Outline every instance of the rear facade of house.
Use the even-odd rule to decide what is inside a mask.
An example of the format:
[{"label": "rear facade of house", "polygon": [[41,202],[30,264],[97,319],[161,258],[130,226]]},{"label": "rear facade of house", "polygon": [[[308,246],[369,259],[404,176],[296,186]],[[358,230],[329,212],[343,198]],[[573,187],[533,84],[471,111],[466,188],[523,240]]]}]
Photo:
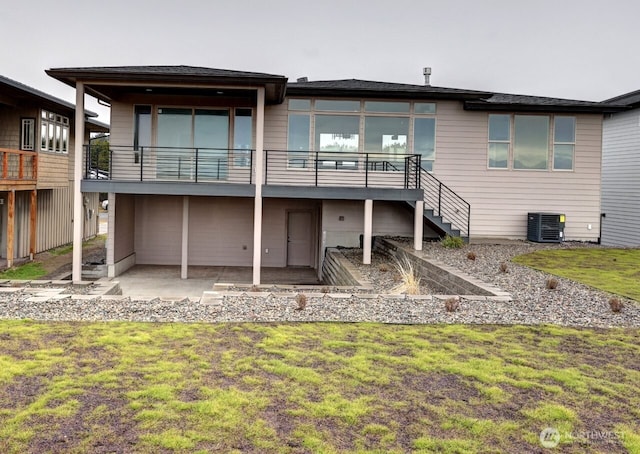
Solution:
[{"label": "rear facade of house", "polygon": [[[202,68],[174,66],[156,67],[61,68],[47,71],[50,75],[111,105],[111,135],[108,180],[95,179],[90,171],[82,181],[82,192],[109,192],[109,234],[107,254],[110,275],[115,276],[134,264],[182,264],[184,278],[189,265],[253,266],[256,284],[256,267],[302,266],[320,269],[326,247],[364,245],[365,262],[370,237],[377,235],[414,236],[417,249],[423,237],[436,238],[447,234],[465,237],[526,238],[528,212],[558,212],[566,215],[566,240],[597,241],[600,216],[600,169],[603,113],[609,110],[607,105],[582,101],[510,95],[438,87],[353,80],[288,82],[284,76]],[[93,169],[100,157],[85,147],[85,168]]]},{"label": "rear facade of house", "polygon": [[640,243],[640,90],[610,99],[606,102],[617,103],[628,106],[631,110],[606,115],[604,122],[603,137],[602,192],[602,244],[612,246],[639,247]]},{"label": "rear facade of house", "polygon": [[[72,233],[74,126],[74,106],[16,81],[0,76],[0,257],[8,267],[12,266],[14,260],[28,258],[39,252],[70,243],[74,237]],[[86,193],[84,197],[84,238],[97,234],[97,194]],[[93,121],[87,121],[85,137],[88,141],[90,130],[103,132],[108,130],[106,126]]]}]

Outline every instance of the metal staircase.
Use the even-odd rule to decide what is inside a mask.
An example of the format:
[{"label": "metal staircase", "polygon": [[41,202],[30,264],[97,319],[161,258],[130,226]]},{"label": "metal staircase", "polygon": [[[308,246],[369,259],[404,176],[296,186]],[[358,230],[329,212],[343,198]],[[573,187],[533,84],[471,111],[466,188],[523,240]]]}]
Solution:
[{"label": "metal staircase", "polygon": [[[416,176],[418,176],[417,187],[423,189],[424,193],[424,216],[431,227],[443,236],[445,235],[461,237],[468,242],[470,227],[470,212],[471,208],[469,203],[425,169],[420,166]],[[408,203],[414,208],[416,203]]]}]

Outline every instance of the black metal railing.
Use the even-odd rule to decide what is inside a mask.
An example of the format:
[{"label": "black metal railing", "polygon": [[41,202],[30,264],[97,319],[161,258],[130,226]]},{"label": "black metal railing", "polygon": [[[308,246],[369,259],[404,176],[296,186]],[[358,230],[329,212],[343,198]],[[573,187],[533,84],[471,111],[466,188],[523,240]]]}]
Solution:
[{"label": "black metal railing", "polygon": [[424,192],[425,209],[433,209],[435,215],[442,217],[443,221],[451,223],[452,228],[459,230],[462,237],[469,237],[471,208],[469,203],[424,168],[420,168],[420,186]]},{"label": "black metal railing", "polygon": [[86,145],[85,150],[85,179],[96,179],[150,181],[222,182],[252,184],[253,150],[247,149],[156,147],[109,146],[108,148]]},{"label": "black metal railing", "polygon": [[288,185],[326,187],[330,186],[347,187],[413,188],[419,188],[419,178],[416,178],[416,168],[415,163],[419,161],[420,155],[373,153],[315,151],[294,151],[266,150],[264,157],[264,185]]}]

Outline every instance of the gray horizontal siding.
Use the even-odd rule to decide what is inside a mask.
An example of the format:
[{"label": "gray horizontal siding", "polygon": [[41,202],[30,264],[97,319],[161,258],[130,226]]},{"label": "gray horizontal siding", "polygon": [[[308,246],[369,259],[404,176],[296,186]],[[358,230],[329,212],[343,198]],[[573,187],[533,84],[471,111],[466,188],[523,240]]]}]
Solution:
[{"label": "gray horizontal siding", "polygon": [[631,111],[615,114],[605,119],[603,133],[602,188],[602,210],[606,215],[602,222],[602,243],[606,245],[623,246],[640,246],[640,109],[635,109]]}]

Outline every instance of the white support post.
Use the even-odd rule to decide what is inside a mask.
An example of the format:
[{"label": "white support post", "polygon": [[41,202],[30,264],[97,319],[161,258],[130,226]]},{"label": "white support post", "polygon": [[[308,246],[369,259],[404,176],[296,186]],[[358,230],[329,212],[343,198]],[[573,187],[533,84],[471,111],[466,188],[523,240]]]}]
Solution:
[{"label": "white support post", "polygon": [[424,218],[423,220],[424,212],[424,202],[425,201],[421,200],[416,201],[414,219],[414,249],[417,251],[422,251],[423,247],[423,232]]},{"label": "white support post", "polygon": [[372,238],[373,207],[373,200],[365,200],[364,209],[364,223],[363,246],[363,264],[367,265],[371,263],[371,258],[372,252],[371,248]]},{"label": "white support post", "polygon": [[182,228],[181,263],[181,279],[188,279],[188,248],[189,240],[188,242],[189,224],[189,196],[183,196]]},{"label": "white support post", "polygon": [[261,279],[262,231],[262,192],[264,161],[264,154],[263,150],[264,142],[264,117],[265,95],[265,89],[261,86],[257,91],[256,128],[256,140],[255,153],[253,161],[255,164],[255,178],[254,221],[253,258],[253,277],[252,281],[253,285],[259,285]]},{"label": "white support post", "polygon": [[83,228],[83,199],[81,191],[81,186],[83,162],[83,150],[85,123],[84,118],[84,83],[77,81],[76,87],[75,123],[74,166],[73,199],[73,243],[72,266],[72,283],[79,283],[82,279],[82,250]]},{"label": "white support post", "polygon": [[115,240],[116,230],[115,226],[116,214],[116,194],[111,192],[108,195],[107,226],[106,254],[107,272],[108,277],[115,277]]}]

